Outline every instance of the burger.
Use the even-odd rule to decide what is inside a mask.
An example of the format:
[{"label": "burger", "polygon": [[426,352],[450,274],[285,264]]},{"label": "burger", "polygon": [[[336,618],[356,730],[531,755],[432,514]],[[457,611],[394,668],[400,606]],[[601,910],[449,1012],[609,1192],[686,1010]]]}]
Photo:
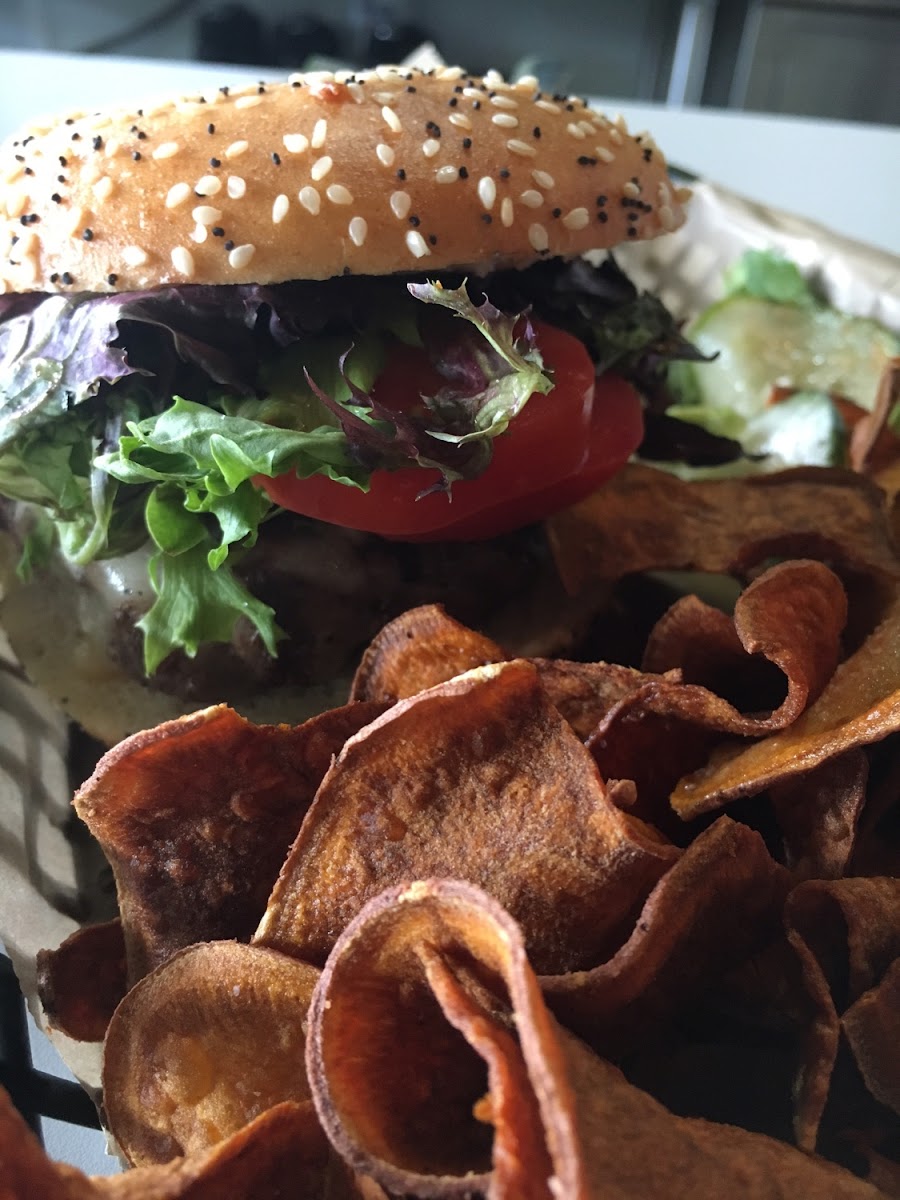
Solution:
[{"label": "burger", "polygon": [[570,97],[542,93],[534,79],[383,67],[367,72],[291,76],[286,82],[214,91],[128,110],[78,114],[24,131],[1,148],[0,493],[3,497],[5,592],[0,620],[26,672],[103,742],[207,702],[227,700],[260,719],[296,719],[331,702],[364,644],[385,620],[412,605],[432,600],[518,649],[543,650],[579,620],[555,576],[539,521],[602,485],[639,446],[671,358],[693,353],[658,300],[636,290],[607,252],[618,244],[659,235],[682,225],[684,193],[672,183],[656,143]]}]

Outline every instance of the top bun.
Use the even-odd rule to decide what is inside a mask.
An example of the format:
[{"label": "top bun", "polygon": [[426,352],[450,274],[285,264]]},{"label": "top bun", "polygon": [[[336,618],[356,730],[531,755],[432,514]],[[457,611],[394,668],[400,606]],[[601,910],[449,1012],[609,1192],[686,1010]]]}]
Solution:
[{"label": "top bun", "polygon": [[545,255],[572,256],[675,229],[684,221],[680,189],[672,188],[662,156],[648,134],[630,135],[620,118],[609,120],[579,99],[542,94],[531,77],[508,83],[494,72],[478,78],[453,67],[430,71],[382,66],[372,71],[297,75],[282,83],[216,91],[133,110],[72,115],[57,123],[27,130],[0,148],[1,291],[114,292],[188,283],[225,284],[326,278],[345,273],[376,275],[461,266],[483,272],[502,266],[523,266]]}]

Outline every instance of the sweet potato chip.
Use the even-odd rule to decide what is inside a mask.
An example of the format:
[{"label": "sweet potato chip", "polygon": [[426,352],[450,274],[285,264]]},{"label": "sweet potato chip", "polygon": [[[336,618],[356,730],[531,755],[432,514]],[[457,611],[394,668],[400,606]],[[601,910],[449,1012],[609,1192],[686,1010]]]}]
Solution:
[{"label": "sweet potato chip", "polygon": [[440,605],[426,605],[409,610],[384,626],[365,651],[351,687],[350,699],[396,702],[475,668],[504,660],[509,656],[495,643],[452,619]]},{"label": "sweet potato chip", "polygon": [[877,1100],[900,1115],[900,957],[888,968],[880,982],[864,994],[844,1012],[841,1023],[868,1089]]},{"label": "sweet potato chip", "polygon": [[133,983],[180,948],[199,941],[227,938],[249,939],[266,906],[268,895],[321,779],[345,740],[383,710],[384,705],[360,704],[332,710],[297,727],[253,725],[225,706],[210,708],[132,736],[108,752],[75,797],[75,807],[101,845],[114,870],[125,940],[129,983]]},{"label": "sweet potato chip", "polygon": [[[534,663],[548,697],[580,738],[586,741],[609,712],[626,699],[633,696],[647,684],[658,682],[659,677],[629,667],[606,663],[585,663],[554,659],[535,659]],[[662,678],[675,682],[680,682],[680,671],[666,673]]]},{"label": "sweet potato chip", "polygon": [[808,467],[736,480],[685,482],[654,468],[631,464],[590,497],[548,520],[550,543],[566,586],[573,592],[635,572],[657,569],[685,569],[741,575],[768,557],[809,557],[839,563],[848,569],[893,578],[897,576],[897,561],[881,492],[863,477],[850,471]]},{"label": "sweet potato chip", "polygon": [[197,944],[178,953],[137,984],[120,1004],[108,1028],[104,1050],[103,1085],[104,1109],[109,1128],[128,1160],[135,1165],[165,1162],[221,1142],[278,1102],[308,1102],[309,1092],[304,1069],[305,1015],[319,972],[311,966],[264,949],[233,942]]},{"label": "sweet potato chip", "polygon": [[[795,1129],[799,1146],[813,1150],[829,1091],[840,1038],[840,1015],[883,980],[900,955],[900,879],[848,879],[831,881],[809,881],[798,886],[788,898],[785,915],[789,940],[798,955],[811,1008],[804,1062],[796,1092]],[[873,1032],[874,1022],[866,1026],[866,1034],[857,1026],[866,1070],[879,1077],[871,1059],[879,1053],[866,1035]],[[879,1047],[888,1064],[896,1059],[897,1048],[895,1043]],[[892,1032],[888,1021],[884,1032]]]},{"label": "sweet potato chip", "polygon": [[837,878],[844,876],[855,845],[857,824],[866,799],[866,785],[868,777],[868,760],[861,749],[830,761],[806,775],[771,789],[771,799],[784,845],[784,860],[795,880]]},{"label": "sweet potato chip", "polygon": [[777,930],[788,882],[786,872],[773,861],[758,833],[723,816],[695,840],[655,887],[637,920],[631,937],[608,961],[589,970],[539,978],[545,999],[559,1020],[607,1057],[618,1059],[639,1042],[664,1036],[666,1019],[678,1013],[698,993],[769,941]]},{"label": "sweet potato chip", "polygon": [[683,819],[689,819],[741,796],[753,795],[767,787],[806,772],[853,749],[876,742],[900,730],[900,590],[880,624],[854,654],[840,664],[819,698],[788,728],[751,745],[726,745],[713,752],[709,763],[682,779],[672,794],[672,805]]},{"label": "sweet potato chip", "polygon": [[[486,1190],[491,1200],[654,1200],[735,1195],[748,1200],[803,1196],[805,1200],[877,1199],[879,1191],[836,1166],[803,1154],[773,1139],[730,1127],[674,1116],[557,1024],[547,1010],[525,954],[522,934],[506,912],[479,890],[460,882],[428,881],[393,889],[370,902],[338,939],[313,996],[307,1052],[309,1077],[322,1125],[339,1152],[394,1193],[442,1198]],[[493,1126],[493,1140],[479,1129],[479,1121]]]},{"label": "sweet potato chip", "polygon": [[523,922],[530,951],[540,970],[555,973],[595,964],[620,944],[651,887],[678,856],[677,848],[612,804],[589,753],[547,699],[535,668],[522,660],[478,669],[401,702],[349,740],[325,779],[281,873],[254,941],[322,965],[339,933],[369,898],[392,884],[438,873],[466,877],[499,898]]},{"label": "sweet potato chip", "polygon": [[[715,690],[741,670],[750,655],[771,663],[782,671],[787,682],[787,695],[768,719],[759,719],[747,732],[756,733],[789,725],[821,693],[838,664],[841,634],[847,619],[847,597],[838,577],[820,562],[796,560],[775,565],[752,582],[739,596],[734,609],[732,640],[723,622],[724,615],[691,595],[677,602],[651,632],[643,665],[645,670],[659,672],[677,667],[686,683],[699,683]],[[740,705],[742,711],[758,706],[747,702]]]},{"label": "sweet potato chip", "polygon": [[289,1196],[296,1200],[384,1200],[384,1192],[370,1180],[356,1179],[333,1155],[310,1106],[286,1102],[272,1108],[225,1141],[208,1150],[161,1165],[136,1168],[121,1175],[91,1178],[72,1166],[51,1162],[0,1088],[0,1194],[4,1200],[264,1200],[269,1197]]},{"label": "sweet potato chip", "polygon": [[36,957],[38,995],[50,1025],[77,1041],[102,1041],[113,1012],[127,991],[124,935],[118,919],[77,930],[55,950],[41,950]]}]

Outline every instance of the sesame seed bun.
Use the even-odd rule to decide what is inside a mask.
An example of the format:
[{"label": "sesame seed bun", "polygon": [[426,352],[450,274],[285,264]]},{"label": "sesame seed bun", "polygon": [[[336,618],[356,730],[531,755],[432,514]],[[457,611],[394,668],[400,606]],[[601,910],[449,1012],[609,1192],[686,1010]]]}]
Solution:
[{"label": "sesame seed bun", "polygon": [[292,76],[288,82],[194,96],[137,110],[70,116],[56,125],[26,131],[0,148],[0,221],[5,229],[0,282],[3,291],[111,292],[186,283],[221,284],[327,278],[345,273],[374,275],[463,267],[486,271],[503,265],[523,266],[545,255],[571,256],[676,229],[684,220],[678,191],[670,185],[662,156],[649,136],[629,134],[620,119],[610,121],[580,100],[543,95],[530,77],[510,84],[491,71],[482,79],[448,67],[433,73],[389,67],[357,74]]}]

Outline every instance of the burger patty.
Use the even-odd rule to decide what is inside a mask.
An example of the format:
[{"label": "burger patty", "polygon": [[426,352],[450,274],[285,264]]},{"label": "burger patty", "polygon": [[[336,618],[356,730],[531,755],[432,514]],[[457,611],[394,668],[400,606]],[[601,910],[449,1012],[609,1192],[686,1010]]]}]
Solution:
[{"label": "burger patty", "polygon": [[[531,609],[564,602],[541,527],[534,526],[485,542],[416,544],[392,541],[285,513],[270,523],[236,570],[251,592],[271,606],[284,633],[277,658],[271,657],[249,622],[239,618],[231,644],[204,644],[193,659],[181,652],[171,653],[149,680],[144,677],[142,636],[136,625],[149,601],[148,588],[139,595],[120,593],[109,620],[109,654],[132,677],[156,689],[195,703],[232,701],[249,693],[285,685],[314,686],[351,676],[363,648],[387,621],[415,605],[438,602],[463,623],[490,630],[517,649]],[[88,580],[104,569],[101,563],[84,574]]]}]

